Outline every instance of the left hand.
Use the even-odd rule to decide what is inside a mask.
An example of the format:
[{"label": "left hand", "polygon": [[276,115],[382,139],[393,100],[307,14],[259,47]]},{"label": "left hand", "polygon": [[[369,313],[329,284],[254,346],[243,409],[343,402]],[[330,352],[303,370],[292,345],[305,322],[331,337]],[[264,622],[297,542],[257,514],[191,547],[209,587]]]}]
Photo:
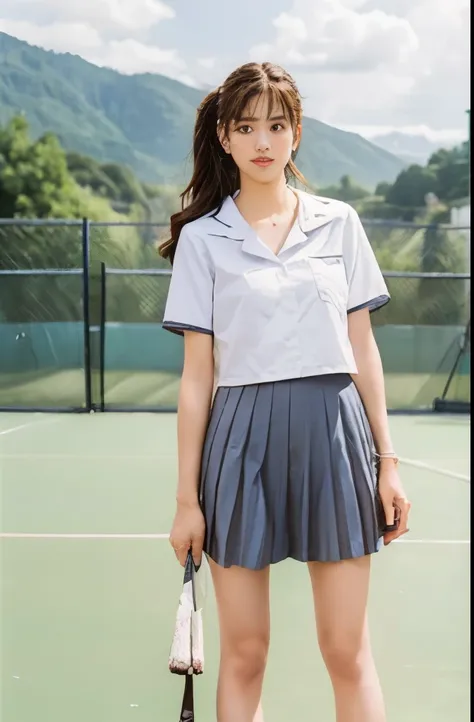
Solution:
[{"label": "left hand", "polygon": [[384,544],[387,545],[409,531],[407,524],[411,505],[406,496],[399,475],[395,461],[392,459],[389,458],[385,459],[380,459],[379,480],[378,485],[380,498],[382,502],[387,526],[393,525],[398,518],[398,528],[394,531],[389,531],[384,534]]}]

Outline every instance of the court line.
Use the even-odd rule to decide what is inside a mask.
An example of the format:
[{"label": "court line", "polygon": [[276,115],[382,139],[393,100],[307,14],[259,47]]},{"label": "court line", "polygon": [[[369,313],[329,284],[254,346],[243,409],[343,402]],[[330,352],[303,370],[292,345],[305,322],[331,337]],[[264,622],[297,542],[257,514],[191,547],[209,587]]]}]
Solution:
[{"label": "court line", "polygon": [[34,533],[12,532],[0,532],[0,538],[14,538],[21,539],[25,538],[42,539],[131,539],[151,539],[160,540],[169,538],[169,534],[137,533],[51,533]]},{"label": "court line", "polygon": [[438,539],[399,539],[394,541],[394,543],[401,544],[408,544],[431,545],[470,545],[470,540]]},{"label": "court line", "polygon": [[43,418],[36,420],[31,421],[23,424],[5,429],[0,431],[0,436],[2,436],[27,428],[34,426],[43,425],[50,423],[56,423],[61,420],[55,417],[46,419]]},{"label": "court line", "polygon": [[0,436],[2,436],[21,430],[30,426],[34,424],[36,422],[29,422],[25,424],[24,424],[14,427],[9,428],[5,430],[0,431]]},{"label": "court line", "polygon": [[32,459],[36,460],[45,459],[54,459],[69,460],[80,459],[85,461],[102,459],[115,461],[126,460],[149,460],[172,459],[176,459],[176,454],[122,454],[118,455],[112,454],[79,454],[33,453],[22,453],[4,454],[0,453],[0,458],[9,459]]},{"label": "court line", "polygon": [[[130,540],[134,539],[153,540],[164,540],[169,538],[169,534],[157,533],[56,533],[34,533],[12,532],[0,532],[0,538],[9,539],[74,539],[97,540],[111,539]],[[400,539],[393,542],[404,544],[439,545],[470,545],[470,540],[442,539]]]},{"label": "court line", "polygon": [[400,457],[400,463],[426,470],[431,471],[443,476],[446,476],[469,483],[470,483],[470,476],[442,468],[438,467],[416,460]]}]

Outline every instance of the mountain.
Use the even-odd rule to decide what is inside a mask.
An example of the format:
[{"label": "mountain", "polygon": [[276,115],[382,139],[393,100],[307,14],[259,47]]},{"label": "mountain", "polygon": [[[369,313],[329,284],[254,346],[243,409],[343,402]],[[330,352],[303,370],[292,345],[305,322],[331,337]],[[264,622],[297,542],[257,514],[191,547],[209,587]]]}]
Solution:
[{"label": "mountain", "polygon": [[377,136],[371,139],[374,144],[397,156],[407,163],[414,164],[425,165],[428,161],[431,155],[442,147],[449,148],[455,144],[443,144],[439,142],[436,143],[429,140],[424,136],[399,132],[393,132]]},{"label": "mountain", "polygon": [[[102,162],[111,161],[130,166],[143,181],[179,184],[190,174],[189,154],[196,109],[205,91],[189,87],[167,77],[152,74],[124,75],[110,69],[97,67],[77,56],[46,51],[0,32],[0,125],[19,112],[25,113],[35,138],[48,130],[57,134],[64,147],[93,157]],[[344,175],[350,175],[360,184],[372,189],[379,181],[393,181],[404,166],[403,160],[357,135],[339,130],[310,118],[304,118],[303,140],[298,157],[299,167],[309,181],[317,185],[335,183]]]}]

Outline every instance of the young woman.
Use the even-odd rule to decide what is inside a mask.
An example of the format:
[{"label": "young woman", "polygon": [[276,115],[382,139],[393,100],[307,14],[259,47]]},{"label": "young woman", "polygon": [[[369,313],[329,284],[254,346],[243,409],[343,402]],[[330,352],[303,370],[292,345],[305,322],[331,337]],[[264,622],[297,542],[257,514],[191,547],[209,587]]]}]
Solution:
[{"label": "young woman", "polygon": [[338,722],[384,722],[384,705],[370,646],[366,614],[371,554],[406,532],[409,507],[399,479],[387,419],[383,373],[368,314],[389,301],[387,288],[357,214],[347,204],[311,195],[287,185],[291,175],[304,182],[293,161],[301,136],[302,111],[300,95],[292,78],[278,65],[251,63],[236,69],[220,88],[208,95],[198,110],[194,136],[194,174],[183,196],[183,210],[171,217],[171,237],[159,250],[174,264],[163,327],[184,336],[184,363],[178,407],[179,476],[176,514],[169,539],[182,565],[190,548],[197,564],[203,551],[209,556],[219,612],[221,652],[217,707],[218,722],[249,722],[261,720],[260,698],[269,642],[269,566],[289,557],[307,563],[312,584],[319,643],[334,689]]}]

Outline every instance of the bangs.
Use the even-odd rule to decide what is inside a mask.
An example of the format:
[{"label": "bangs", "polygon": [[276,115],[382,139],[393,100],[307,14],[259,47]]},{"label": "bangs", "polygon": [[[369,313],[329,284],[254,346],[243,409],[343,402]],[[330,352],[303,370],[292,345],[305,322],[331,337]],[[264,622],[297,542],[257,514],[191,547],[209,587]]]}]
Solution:
[{"label": "bangs", "polygon": [[263,99],[267,99],[267,120],[276,114],[282,115],[294,128],[297,124],[297,111],[295,107],[295,101],[294,92],[288,84],[283,82],[277,83],[268,83],[265,88],[260,81],[256,88],[257,82],[245,88],[241,86],[238,92],[234,93],[231,102],[223,110],[222,123],[227,130],[232,122],[238,123],[244,117],[254,117],[259,102]]}]

